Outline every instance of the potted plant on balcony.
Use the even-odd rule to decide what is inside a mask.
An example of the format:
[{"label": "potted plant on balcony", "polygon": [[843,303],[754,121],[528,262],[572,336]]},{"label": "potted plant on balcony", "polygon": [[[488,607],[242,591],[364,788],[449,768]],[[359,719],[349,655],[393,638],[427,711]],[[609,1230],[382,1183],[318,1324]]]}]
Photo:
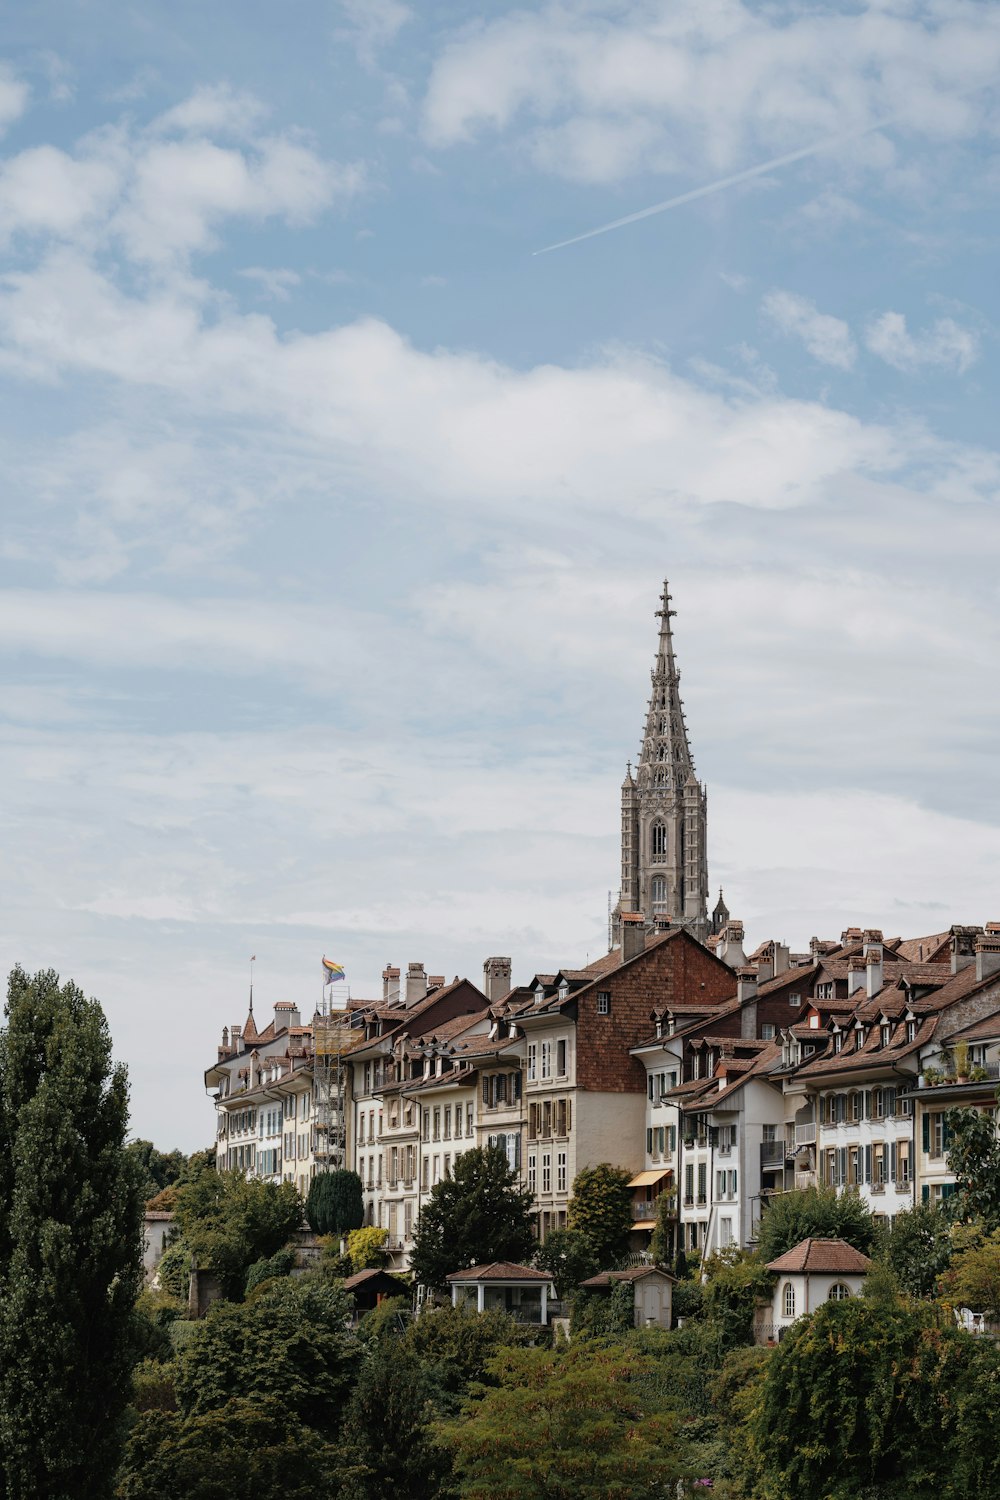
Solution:
[{"label": "potted plant on balcony", "polygon": [[988,1077],[987,1069],[983,1066],[978,1064],[971,1067],[969,1073],[969,1081],[975,1083],[986,1081]]},{"label": "potted plant on balcony", "polygon": [[969,1051],[968,1042],[960,1041],[955,1044],[952,1054],[956,1079],[960,1084],[969,1081]]},{"label": "potted plant on balcony", "polygon": [[933,1087],[937,1085],[941,1082],[943,1075],[940,1070],[932,1066],[926,1066],[923,1071],[923,1080],[927,1087]]}]

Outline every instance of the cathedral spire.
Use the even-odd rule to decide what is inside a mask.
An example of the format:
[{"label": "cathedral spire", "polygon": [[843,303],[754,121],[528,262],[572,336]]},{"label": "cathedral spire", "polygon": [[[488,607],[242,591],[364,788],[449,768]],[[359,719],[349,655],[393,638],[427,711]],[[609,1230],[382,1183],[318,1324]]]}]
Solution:
[{"label": "cathedral spire", "polygon": [[[695,772],[680,693],[680,674],[674,654],[672,620],[675,616],[668,583],[664,580],[658,611],[659,633],[643,738],[637,769],[630,768],[622,787],[622,883],[616,918],[623,912],[641,912],[649,922],[685,925],[702,938],[708,933],[706,833],[707,798]],[[621,929],[616,919],[613,932]]]}]

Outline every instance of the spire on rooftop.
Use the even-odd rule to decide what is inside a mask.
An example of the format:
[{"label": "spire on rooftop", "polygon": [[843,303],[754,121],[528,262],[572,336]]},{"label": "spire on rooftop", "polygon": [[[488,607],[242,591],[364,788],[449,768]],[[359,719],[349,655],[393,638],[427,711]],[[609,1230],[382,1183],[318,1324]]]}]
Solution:
[{"label": "spire on rooftop", "polygon": [[674,655],[671,620],[677,612],[672,608],[668,582],[665,578],[661,595],[661,607],[655,612],[660,624],[657,657],[651,673],[652,690],[648,706],[646,726],[640,756],[640,765],[653,768],[652,780],[655,785],[663,787],[682,787],[694,769],[679,690],[680,674]]}]

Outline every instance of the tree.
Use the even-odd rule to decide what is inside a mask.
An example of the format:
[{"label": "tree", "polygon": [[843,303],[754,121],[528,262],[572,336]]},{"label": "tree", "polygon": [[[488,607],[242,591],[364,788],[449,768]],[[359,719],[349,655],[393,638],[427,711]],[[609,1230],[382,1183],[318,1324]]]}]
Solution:
[{"label": "tree", "polygon": [[425,1370],[432,1382],[437,1407],[452,1413],[471,1386],[495,1384],[495,1378],[490,1373],[493,1359],[504,1349],[526,1346],[537,1338],[537,1330],[518,1323],[501,1312],[492,1309],[471,1317],[465,1310],[447,1306],[426,1310],[408,1326],[399,1343],[400,1354],[413,1356]]},{"label": "tree", "polygon": [[416,1281],[433,1288],[444,1288],[448,1273],[474,1265],[502,1261],[522,1262],[531,1252],[533,1194],[520,1188],[516,1172],[508,1165],[506,1155],[497,1148],[473,1148],[455,1159],[451,1175],[434,1186],[416,1224],[411,1266]]},{"label": "tree", "polygon": [[0,1492],[10,1497],[108,1496],[120,1451],[135,1353],[133,1308],[141,1282],[142,1178],[124,1147],[129,1115],[126,1069],[112,1064],[110,1035],[100,1005],[50,970],[31,977],[16,967],[9,978],[5,1028],[0,1033]]},{"label": "tree", "polygon": [[180,1188],[175,1217],[182,1245],[190,1251],[198,1267],[214,1271],[220,1279],[225,1297],[242,1297],[248,1270],[255,1261],[274,1255],[301,1225],[301,1198],[291,1183],[277,1185],[234,1172],[217,1173],[211,1166],[204,1166]]},{"label": "tree", "polygon": [[838,1193],[834,1187],[810,1187],[805,1189],[779,1194],[769,1199],[759,1226],[757,1247],[762,1261],[766,1264],[792,1248],[806,1238],[841,1238],[868,1256],[874,1250],[877,1234],[873,1218],[857,1191]]},{"label": "tree", "polygon": [[388,1257],[385,1247],[388,1236],[387,1230],[373,1226],[356,1229],[347,1235],[347,1253],[354,1273],[367,1269],[379,1269],[386,1265]]},{"label": "tree", "polygon": [[136,1164],[143,1176],[143,1195],[148,1202],[163,1190],[171,1187],[178,1182],[187,1163],[187,1157],[177,1149],[166,1153],[159,1151],[152,1142],[144,1139],[137,1139],[128,1143],[126,1151]]},{"label": "tree", "polygon": [[733,1248],[713,1254],[704,1264],[703,1309],[706,1317],[718,1331],[720,1350],[726,1351],[752,1342],[755,1310],[759,1303],[770,1299],[775,1279],[774,1274],[767,1271],[759,1253]]},{"label": "tree", "polygon": [[666,1401],[651,1399],[642,1382],[654,1362],[634,1349],[621,1345],[610,1347],[584,1342],[559,1351],[527,1350],[504,1352],[494,1362],[493,1371],[500,1384],[467,1405],[465,1418],[444,1424],[440,1435],[453,1454],[458,1494],[470,1500],[570,1500],[648,1500],[670,1493],[685,1471],[672,1411]]},{"label": "tree", "polygon": [[252,1398],[235,1398],[222,1406],[188,1418],[167,1410],[153,1409],[144,1412],[132,1427],[116,1493],[119,1500],[229,1500],[235,1495],[253,1496],[253,1500],[340,1500],[344,1461],[337,1447],[300,1423],[278,1395],[271,1393]]},{"label": "tree", "polygon": [[342,1451],[352,1473],[345,1487],[345,1500],[410,1500],[414,1497],[438,1495],[451,1467],[447,1452],[435,1441],[433,1424],[435,1387],[431,1376],[409,1349],[401,1349],[397,1337],[374,1342],[360,1370],[344,1421],[345,1440]]},{"label": "tree", "polygon": [[306,1217],[315,1233],[344,1236],[363,1225],[364,1217],[363,1186],[358,1174],[349,1170],[338,1170],[320,1174],[313,1179],[306,1202]]},{"label": "tree", "polygon": [[601,1268],[591,1240],[582,1231],[574,1229],[556,1229],[551,1231],[535,1254],[534,1263],[539,1269],[547,1271],[552,1275],[558,1298],[564,1299],[574,1293],[582,1281],[596,1274]]},{"label": "tree", "polygon": [[947,1153],[948,1166],[955,1175],[958,1191],[956,1209],[960,1218],[981,1220],[989,1230],[1000,1228],[1000,1142],[997,1138],[995,1120],[991,1114],[975,1109],[952,1109],[945,1112],[945,1130],[951,1133],[951,1143]]},{"label": "tree", "polygon": [[992,1318],[1000,1317],[1000,1231],[995,1231],[955,1254],[951,1267],[943,1279],[943,1292],[953,1306],[966,1307],[975,1312],[981,1312]]},{"label": "tree", "polygon": [[929,1298],[934,1295],[940,1278],[947,1269],[951,1256],[950,1217],[935,1205],[918,1204],[897,1215],[887,1236],[882,1254],[897,1278],[901,1289],[913,1297]]},{"label": "tree", "polygon": [[[870,1496],[885,1500],[958,1500],[959,1495],[996,1493],[1000,1462],[996,1448],[986,1464],[966,1451],[961,1415],[980,1383],[979,1341],[956,1329],[938,1327],[935,1309],[921,1304],[852,1298],[842,1302],[825,1302],[814,1315],[799,1320],[769,1357],[744,1432],[743,1450],[747,1455],[755,1500],[856,1500]],[[971,1467],[986,1485],[969,1490],[956,1477]]]},{"label": "tree", "polygon": [[603,1163],[581,1170],[574,1179],[571,1198],[568,1208],[568,1227],[583,1232],[590,1241],[602,1270],[615,1268],[626,1254],[632,1224],[631,1197],[628,1186],[632,1175],[625,1169]]},{"label": "tree", "polygon": [[245,1292],[248,1297],[257,1288],[272,1280],[287,1276],[292,1272],[296,1256],[292,1250],[286,1248],[278,1251],[269,1258],[262,1258],[252,1264],[247,1273]]},{"label": "tree", "polygon": [[347,1329],[352,1301],[338,1284],[308,1273],[305,1277],[275,1279],[246,1304],[216,1303],[192,1334],[177,1357],[175,1383],[181,1415],[190,1419],[222,1408],[235,1398],[263,1399],[278,1392],[284,1409],[328,1439],[337,1436],[360,1348]]},{"label": "tree", "polygon": [[666,1268],[671,1265],[675,1235],[676,1194],[673,1190],[662,1191],[657,1200],[655,1225],[649,1248],[652,1264]]}]

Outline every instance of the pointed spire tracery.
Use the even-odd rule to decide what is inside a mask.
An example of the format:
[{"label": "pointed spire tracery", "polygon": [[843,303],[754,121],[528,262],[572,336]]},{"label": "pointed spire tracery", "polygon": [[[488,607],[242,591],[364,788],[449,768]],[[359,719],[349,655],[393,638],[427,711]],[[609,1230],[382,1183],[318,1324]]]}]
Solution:
[{"label": "pointed spire tracery", "polygon": [[671,604],[668,581],[664,580],[660,603],[656,616],[660,622],[657,658],[651,673],[652,691],[648,705],[645,732],[639,758],[640,766],[650,768],[653,784],[665,789],[682,786],[693,768],[682,701],[679,694],[680,673],[674,657],[671,622],[676,613]]}]

